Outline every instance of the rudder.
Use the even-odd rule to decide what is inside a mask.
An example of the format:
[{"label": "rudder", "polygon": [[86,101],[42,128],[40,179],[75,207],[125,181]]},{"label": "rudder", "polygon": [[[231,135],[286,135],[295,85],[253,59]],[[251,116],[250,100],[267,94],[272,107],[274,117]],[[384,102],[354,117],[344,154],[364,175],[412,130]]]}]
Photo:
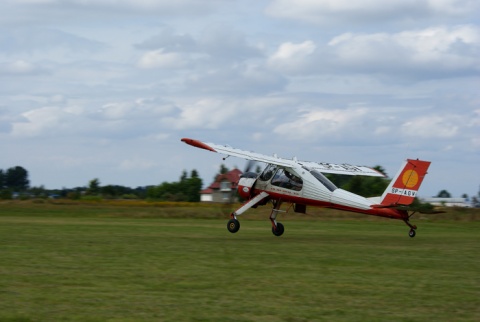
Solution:
[{"label": "rudder", "polygon": [[380,204],[384,206],[409,205],[413,202],[417,194],[419,188],[426,174],[431,162],[427,161],[407,159],[398,173],[392,180],[382,196]]}]

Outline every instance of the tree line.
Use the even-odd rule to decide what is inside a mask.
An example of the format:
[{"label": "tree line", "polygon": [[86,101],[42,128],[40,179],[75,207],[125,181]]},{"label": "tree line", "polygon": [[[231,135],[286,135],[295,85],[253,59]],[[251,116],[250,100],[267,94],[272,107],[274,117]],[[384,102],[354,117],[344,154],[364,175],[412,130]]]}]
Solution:
[{"label": "tree line", "polygon": [[21,199],[36,198],[57,198],[80,199],[152,199],[162,201],[181,201],[196,202],[200,201],[200,193],[203,183],[196,169],[192,170],[189,175],[186,170],[183,171],[178,182],[164,182],[158,185],[142,186],[134,188],[117,185],[108,185],[102,186],[98,178],[91,179],[86,186],[72,188],[52,189],[45,189],[44,186],[30,187],[30,182],[28,178],[28,171],[19,165],[5,170],[0,170],[0,199],[10,199],[17,198]]},{"label": "tree line", "polygon": [[[5,170],[0,169],[0,199],[25,198],[58,198],[81,199],[149,199],[163,201],[176,201],[199,202],[203,183],[197,170],[193,170],[189,173],[183,169],[178,182],[163,182],[158,185],[142,186],[134,188],[117,185],[108,185],[102,186],[98,178],[90,180],[86,186],[71,188],[53,189],[47,190],[43,186],[31,187],[27,170],[19,165]],[[325,174],[336,186],[356,194],[366,197],[380,196],[388,186],[390,179],[377,177],[356,176]],[[441,189],[436,197],[452,197],[446,189]],[[219,170],[219,174],[224,174],[230,170],[222,164]],[[478,204],[480,199],[480,190],[478,196],[472,196],[472,203]],[[374,169],[386,175],[384,168],[376,165]],[[261,168],[257,166],[256,173],[261,172]],[[461,197],[468,198],[464,193]]]}]

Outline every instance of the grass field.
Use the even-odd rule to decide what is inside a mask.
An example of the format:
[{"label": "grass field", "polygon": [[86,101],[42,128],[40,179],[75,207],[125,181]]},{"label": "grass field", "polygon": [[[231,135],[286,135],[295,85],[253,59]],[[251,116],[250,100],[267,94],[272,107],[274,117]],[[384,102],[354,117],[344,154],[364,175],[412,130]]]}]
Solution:
[{"label": "grass field", "polygon": [[230,234],[226,228],[226,219],[215,206],[142,206],[135,204],[60,204],[25,202],[1,202],[0,207],[0,321],[428,321],[480,321],[480,213],[473,211],[413,219],[419,227],[415,238],[408,238],[408,227],[399,221],[322,210],[310,216],[290,214],[280,217],[286,229],[282,238],[271,234],[267,209],[256,209],[240,218],[242,227],[237,234]]}]

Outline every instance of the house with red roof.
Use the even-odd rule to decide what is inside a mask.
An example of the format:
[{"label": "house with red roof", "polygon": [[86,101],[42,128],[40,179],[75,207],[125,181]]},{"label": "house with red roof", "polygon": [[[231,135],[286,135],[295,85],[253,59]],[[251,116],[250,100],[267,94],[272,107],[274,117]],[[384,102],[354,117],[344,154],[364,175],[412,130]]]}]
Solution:
[{"label": "house with red roof", "polygon": [[234,169],[229,171],[224,174],[220,174],[216,177],[214,182],[209,186],[205,189],[200,192],[201,200],[203,202],[232,202],[232,197],[237,201],[236,194],[237,184],[242,173],[239,169]]}]

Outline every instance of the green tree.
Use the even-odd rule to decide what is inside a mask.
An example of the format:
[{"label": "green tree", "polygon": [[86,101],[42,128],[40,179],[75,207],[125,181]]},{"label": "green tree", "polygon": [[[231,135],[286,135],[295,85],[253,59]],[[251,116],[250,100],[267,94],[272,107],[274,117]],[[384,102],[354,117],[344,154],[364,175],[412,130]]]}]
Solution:
[{"label": "green tree", "polygon": [[17,191],[24,191],[28,189],[29,185],[28,174],[27,170],[20,166],[16,166],[8,169],[7,170],[4,176],[4,186],[12,190]]},{"label": "green tree", "polygon": [[446,190],[441,190],[437,195],[437,197],[442,198],[451,198],[451,194]]},{"label": "green tree", "polygon": [[196,171],[195,169],[191,171],[190,177],[188,180],[188,185],[187,185],[185,193],[187,197],[187,201],[192,202],[199,202],[200,200],[200,192],[203,184],[201,179],[198,174],[197,169]]},{"label": "green tree", "polygon": [[147,188],[146,194],[147,198],[148,198],[166,201],[183,201],[196,202],[200,201],[200,192],[202,185],[202,181],[199,176],[198,172],[196,170],[192,170],[189,178],[187,172],[183,171],[179,182],[164,182],[157,186],[151,186]]},{"label": "green tree", "polygon": [[230,170],[223,164],[221,164],[220,167],[219,173],[222,174],[224,174],[228,172]]},{"label": "green tree", "polygon": [[[341,188],[353,193],[366,197],[370,197],[379,196],[383,194],[389,183],[388,179],[380,177],[360,176],[341,175],[331,174],[327,174],[326,177],[332,181],[337,187]],[[378,165],[372,168],[387,176],[386,172],[382,166]]]},{"label": "green tree", "polygon": [[93,195],[98,195],[100,191],[100,182],[98,178],[97,178],[90,180],[89,183],[87,190],[87,194],[90,195],[95,196]]},{"label": "green tree", "polygon": [[5,184],[5,175],[3,170],[1,168],[0,171],[0,190],[4,188]]}]

